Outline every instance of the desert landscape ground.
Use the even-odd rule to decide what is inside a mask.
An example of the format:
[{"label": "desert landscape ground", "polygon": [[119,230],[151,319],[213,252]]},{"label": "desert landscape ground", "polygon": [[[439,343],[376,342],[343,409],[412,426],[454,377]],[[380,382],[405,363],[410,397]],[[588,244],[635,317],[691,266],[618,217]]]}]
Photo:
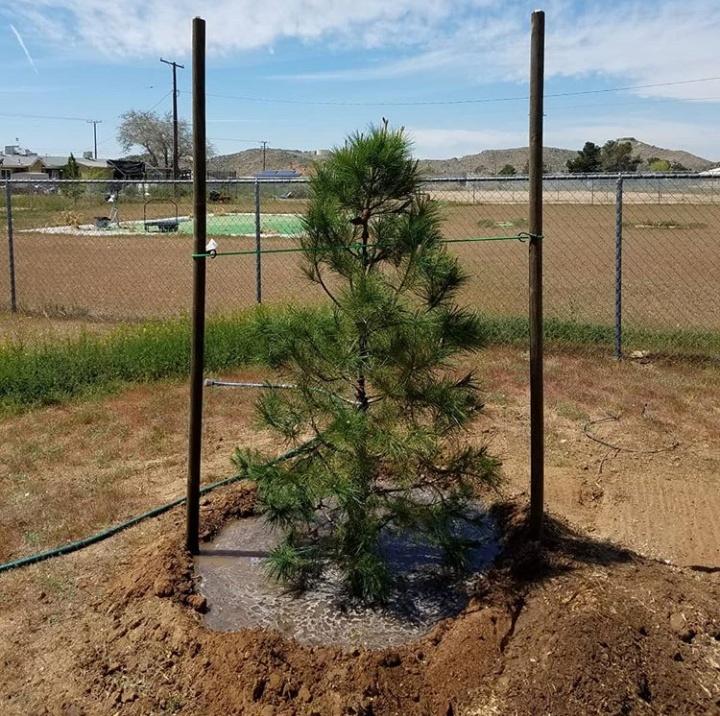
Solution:
[{"label": "desert landscape ground", "polygon": [[[489,716],[496,714],[704,714],[720,712],[720,451],[720,379],[716,363],[720,292],[707,278],[720,270],[720,251],[713,231],[720,223],[717,195],[630,195],[623,213],[623,312],[628,360],[610,357],[615,304],[616,215],[612,192],[549,193],[545,208],[545,301],[549,346],[546,362],[546,491],[548,518],[543,550],[529,543],[523,527],[528,493],[528,360],[522,323],[527,309],[526,193],[454,190],[439,193],[445,238],[469,275],[461,300],[482,312],[496,332],[486,349],[464,361],[480,378],[487,407],[466,437],[487,444],[504,465],[502,488],[481,495],[499,529],[503,554],[488,572],[474,579],[467,608],[406,645],[376,649],[299,644],[281,630],[214,631],[203,613],[219,606],[206,600],[198,572],[184,547],[182,506],[71,555],[0,574],[1,712],[11,714],[208,714]],[[183,495],[186,477],[187,389],[182,368],[175,378],[106,381],[93,393],[93,360],[88,358],[87,391],[58,391],[34,401],[4,402],[0,421],[1,563],[96,533]],[[67,196],[16,196],[15,233],[16,275],[20,314],[0,314],[0,347],[15,359],[40,347],[73,346],[64,361],[133,341],[133,360],[144,360],[143,331],[164,331],[162,320],[185,316],[190,308],[191,238],[187,233],[145,233],[141,220],[191,215],[187,199],[120,203],[121,233],[76,230],[108,212],[103,198],[84,198],[68,208]],[[262,300],[267,306],[319,306],[324,298],[302,273],[296,232],[306,200],[272,192],[263,197],[261,231]],[[208,316],[228,315],[256,304],[256,236],[230,234],[254,210],[253,197],[239,193],[211,207],[220,252],[250,252],[208,260]],[[208,389],[204,421],[203,479],[206,485],[233,474],[230,457],[235,446],[282,450],[272,436],[257,428],[251,392]],[[238,482],[208,494],[202,501],[203,540],[213,539],[228,522],[255,515],[253,487]],[[218,377],[255,382],[280,377],[270,367],[238,363]],[[0,292],[8,295],[8,273],[2,270]]]},{"label": "desert landscape ground", "polygon": [[[547,357],[547,549],[536,554],[522,535],[522,514],[527,498],[527,357],[521,349],[495,346],[474,357],[488,405],[468,437],[485,441],[503,461],[504,487],[484,497],[502,528],[505,554],[490,574],[479,580],[467,610],[406,647],[376,651],[301,646],[278,633],[255,630],[215,633],[202,623],[191,561],[183,550],[183,513],[181,507],[80,552],[0,575],[0,644],[4,678],[0,691],[4,713],[418,714],[714,713],[720,706],[720,533],[718,529],[720,458],[718,450],[720,380],[716,368],[552,353]],[[162,381],[156,384],[131,386],[107,396],[5,415],[0,425],[3,505],[0,560],[12,559],[89,534],[184,493],[187,395],[184,382]],[[208,394],[205,424],[204,478],[207,482],[231,475],[230,454],[235,445],[272,447],[271,437],[255,429],[251,394],[217,390]],[[252,513],[253,491],[241,484],[218,490],[203,499],[202,528],[207,539],[227,521]],[[5,317],[2,334],[30,341],[74,335],[80,324],[27,318],[18,323]],[[231,377],[257,381],[272,374],[266,369],[236,370]]]},{"label": "desert landscape ground", "polygon": [[[35,313],[111,321],[165,318],[190,310],[190,235],[147,233],[140,228],[144,213],[154,218],[191,214],[189,205],[158,201],[145,206],[139,201],[120,204],[120,219],[139,229],[132,235],[74,235],[64,230],[74,224],[92,223],[95,216],[107,213],[107,205],[89,201],[72,211],[47,208],[62,197],[29,197],[16,213],[15,251],[17,296],[23,310]],[[653,192],[626,196],[623,218],[623,320],[629,329],[719,331],[720,292],[706,277],[720,270],[720,250],[714,232],[720,221],[716,191],[690,195],[668,192],[659,199]],[[545,311],[549,318],[611,327],[615,311],[615,206],[574,192],[557,200],[549,191],[545,211]],[[480,310],[492,316],[524,316],[527,307],[527,252],[521,241],[463,241],[469,239],[517,235],[527,230],[523,206],[527,196],[495,191],[489,199],[467,196],[465,191],[438,191],[444,217],[444,232],[463,263],[470,277],[463,298]],[[286,250],[296,248],[297,215],[306,208],[304,199],[279,199],[280,190],[267,186],[261,213],[272,217],[272,230],[263,229],[261,249],[281,252],[262,254],[262,300],[267,303],[312,302],[319,296],[305,281],[298,254]],[[254,211],[252,197],[240,197],[213,208],[214,237],[222,251],[247,251],[252,253],[208,262],[208,311],[225,312],[252,305],[256,298],[255,237],[223,235],[223,218],[230,227],[235,222],[234,214]],[[6,263],[0,274],[0,295],[8,296],[8,275]],[[58,233],[39,232],[34,228],[58,226]],[[287,216],[285,236],[277,234]]]}]

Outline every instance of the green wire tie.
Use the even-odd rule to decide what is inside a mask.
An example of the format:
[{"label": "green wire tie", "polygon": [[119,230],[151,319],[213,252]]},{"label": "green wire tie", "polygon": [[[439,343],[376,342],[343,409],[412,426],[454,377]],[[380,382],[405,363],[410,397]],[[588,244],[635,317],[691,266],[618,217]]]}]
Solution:
[{"label": "green wire tie", "polygon": [[[266,249],[259,250],[254,249],[224,252],[212,251],[192,254],[192,259],[207,258],[215,258],[221,256],[232,256],[302,252],[303,248],[292,248]],[[543,235],[536,235],[525,232],[512,236],[503,236],[477,237],[457,239],[447,239],[440,241],[445,244],[456,243],[464,243],[490,241],[495,241],[516,240],[522,242],[528,239],[542,239]],[[357,248],[362,248],[362,244],[355,244],[350,247]],[[372,244],[367,247],[372,248]]]}]

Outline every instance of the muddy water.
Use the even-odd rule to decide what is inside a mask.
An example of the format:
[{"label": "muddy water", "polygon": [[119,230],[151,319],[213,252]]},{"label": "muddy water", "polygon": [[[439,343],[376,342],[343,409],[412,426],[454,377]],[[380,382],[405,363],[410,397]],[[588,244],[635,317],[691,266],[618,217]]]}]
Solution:
[{"label": "muddy water", "polygon": [[205,617],[206,625],[215,630],[229,631],[257,627],[276,630],[307,645],[332,644],[348,647],[363,646],[370,648],[393,646],[411,641],[430,630],[439,620],[456,615],[464,608],[474,576],[488,568],[499,552],[497,531],[487,519],[482,526],[463,527],[464,536],[483,542],[470,553],[471,569],[464,580],[451,579],[441,568],[441,554],[436,548],[404,536],[388,535],[383,539],[383,548],[392,572],[398,579],[398,587],[383,608],[361,607],[349,601],[343,592],[338,574],[330,572],[313,588],[300,595],[292,595],[265,574],[264,556],[278,541],[278,536],[258,516],[231,522],[210,542],[205,544],[195,562],[199,591],[207,598],[209,610]]}]

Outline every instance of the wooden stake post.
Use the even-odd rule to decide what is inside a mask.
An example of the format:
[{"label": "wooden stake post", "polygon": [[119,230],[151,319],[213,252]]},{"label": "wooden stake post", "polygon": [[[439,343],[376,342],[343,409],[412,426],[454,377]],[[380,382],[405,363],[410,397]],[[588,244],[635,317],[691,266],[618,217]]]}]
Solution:
[{"label": "wooden stake post", "polygon": [[543,335],[542,276],[543,188],[542,184],[543,162],[543,89],[544,67],[544,35],[545,17],[543,11],[532,12],[529,133],[529,301],[530,355],[530,517],[530,529],[533,539],[539,539],[542,533],[544,492]]},{"label": "wooden stake post", "polygon": [[192,554],[199,553],[199,512],[203,395],[205,313],[206,274],[206,257],[200,256],[206,252],[206,213],[207,209],[206,188],[206,132],[205,99],[205,21],[199,17],[193,19],[193,157],[194,235],[192,330],[190,385],[189,453],[188,458],[186,548]]}]

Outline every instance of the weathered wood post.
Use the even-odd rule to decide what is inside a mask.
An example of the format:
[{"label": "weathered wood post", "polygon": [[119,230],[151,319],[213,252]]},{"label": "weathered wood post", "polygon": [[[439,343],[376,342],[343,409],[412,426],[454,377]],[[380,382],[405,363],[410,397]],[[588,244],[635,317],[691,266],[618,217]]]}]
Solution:
[{"label": "weathered wood post", "polygon": [[207,206],[206,187],[206,132],[205,99],[205,21],[197,16],[193,21],[193,67],[192,72],[193,100],[193,156],[194,234],[192,329],[190,384],[189,452],[188,457],[186,547],[193,554],[199,553],[199,509],[201,464],[204,352],[206,276],[206,219]]},{"label": "weathered wood post", "polygon": [[530,350],[530,529],[533,539],[539,539],[542,531],[544,504],[544,429],[543,364],[542,241],[543,221],[543,101],[544,57],[544,12],[539,10],[532,13],[530,84],[529,140],[529,316]]}]

